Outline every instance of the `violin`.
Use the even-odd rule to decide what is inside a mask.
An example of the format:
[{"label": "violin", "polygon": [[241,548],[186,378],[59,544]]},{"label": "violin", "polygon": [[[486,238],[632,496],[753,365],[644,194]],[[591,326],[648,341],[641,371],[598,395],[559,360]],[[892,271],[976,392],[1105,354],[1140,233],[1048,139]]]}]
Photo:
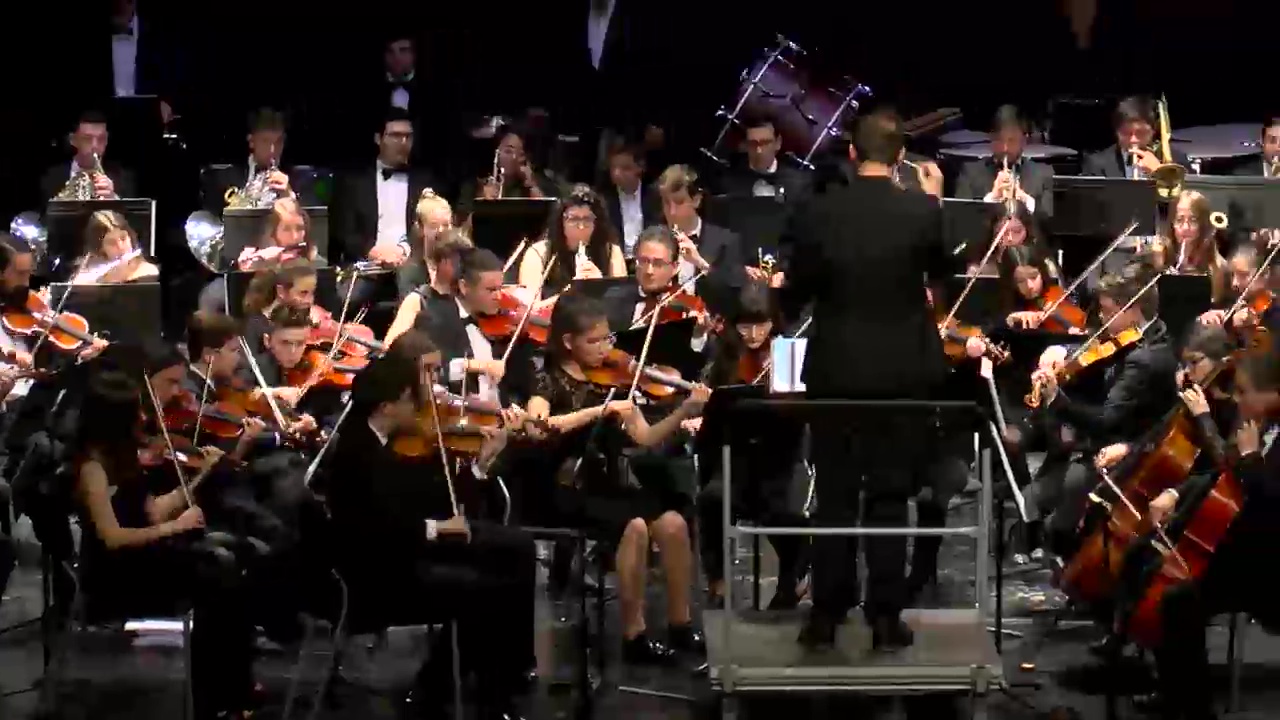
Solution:
[{"label": "violin", "polygon": [[1032,302],[1035,308],[1042,312],[1051,307],[1054,309],[1041,320],[1040,328],[1050,332],[1059,333],[1067,333],[1073,331],[1082,331],[1087,325],[1087,313],[1066,298],[1065,291],[1059,285],[1049,285],[1041,295]]},{"label": "violin", "polygon": [[736,379],[739,384],[754,385],[762,380],[770,363],[770,344],[766,342],[756,349],[746,348],[738,360],[736,371]]},{"label": "violin", "polygon": [[81,315],[71,312],[62,312],[55,315],[43,296],[33,291],[29,291],[24,306],[20,309],[6,309],[0,319],[6,331],[19,335],[32,336],[44,332],[55,347],[65,351],[74,351],[94,342],[97,338],[91,333],[88,321]]},{"label": "violin", "polygon": [[305,352],[301,361],[294,367],[284,371],[285,385],[308,388],[316,385],[349,389],[354,381],[354,375],[368,365],[369,359],[363,356],[351,356],[343,358],[340,362],[330,357],[329,353],[313,350]]},{"label": "violin", "polygon": [[659,323],[681,321],[695,314],[707,314],[707,307],[705,301],[697,295],[681,288],[677,287],[663,293],[648,295],[645,299],[645,307],[639,319],[634,324],[641,327],[649,322],[653,311],[657,308]]},{"label": "violin", "polygon": [[1010,359],[1010,353],[1006,348],[989,340],[979,328],[959,323],[953,318],[945,328],[940,328],[945,353],[950,360],[957,362],[968,357],[966,346],[968,339],[973,338],[981,340],[985,347],[983,356],[998,364],[1006,362]]},{"label": "violin", "polygon": [[[599,367],[589,368],[582,368],[586,380],[597,386],[609,388],[630,388],[636,375],[636,361],[634,357],[622,350],[613,347],[608,353],[604,361]],[[677,391],[690,391],[694,385],[682,378],[677,370],[668,366],[646,365],[640,373],[637,388],[647,396],[657,399],[669,397]]]},{"label": "violin", "polygon": [[[486,437],[484,429],[502,427],[502,409],[496,405],[471,397],[467,398],[436,388],[434,406],[427,404],[419,413],[417,432],[399,435],[391,441],[391,449],[400,456],[415,458],[430,457],[439,451],[440,439],[448,451],[465,455],[478,455]],[[550,425],[543,419],[526,418],[524,427],[507,429],[519,436],[528,437],[530,427],[538,429],[545,436],[554,432]]]},{"label": "violin", "polygon": [[[510,288],[504,288],[499,295],[499,311],[493,314],[476,316],[477,326],[484,335],[491,340],[498,340],[510,338],[514,335],[528,307]],[[530,311],[523,332],[531,340],[540,345],[545,345],[549,335],[551,311],[556,303],[551,302],[542,304]]]},{"label": "violin", "polygon": [[329,311],[318,306],[311,306],[312,326],[308,338],[308,345],[327,350],[333,347],[342,333],[345,337],[338,351],[346,356],[364,357],[372,353],[380,353],[384,351],[384,346],[376,337],[372,329],[365,325],[356,323],[338,323]]},{"label": "violin", "polygon": [[[1114,357],[1124,349],[1137,343],[1143,337],[1141,328],[1128,328],[1118,333],[1109,340],[1092,342],[1082,347],[1061,367],[1054,372],[1059,386],[1078,376],[1080,372],[1091,366]],[[1031,390],[1023,399],[1028,408],[1036,408],[1040,406],[1043,389],[1042,381],[1035,381],[1032,386]]]}]

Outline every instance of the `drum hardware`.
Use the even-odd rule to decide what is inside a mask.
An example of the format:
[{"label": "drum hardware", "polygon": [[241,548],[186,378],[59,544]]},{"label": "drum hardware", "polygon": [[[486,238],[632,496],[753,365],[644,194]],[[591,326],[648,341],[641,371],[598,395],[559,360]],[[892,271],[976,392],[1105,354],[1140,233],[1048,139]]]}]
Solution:
[{"label": "drum hardware", "polygon": [[[725,120],[711,148],[699,148],[703,154],[720,165],[727,166],[729,161],[719,157],[715,151],[721,147],[731,129],[740,125],[738,118],[753,91],[760,87],[760,83],[771,66],[778,61],[793,69],[793,64],[782,55],[789,50],[800,55],[806,54],[804,50],[779,33],[776,37],[778,46],[768,54],[758,70],[753,73],[750,68],[744,69],[740,76],[740,82],[747,82],[746,86],[741,91],[734,107],[731,111],[723,107],[717,111],[716,116]],[[781,97],[763,90],[772,97]]]},{"label": "drum hardware", "polygon": [[[799,158],[792,155],[801,165],[809,169],[813,169],[812,159],[829,139],[841,137],[841,121],[846,111],[858,112],[860,105],[859,97],[870,98],[873,94],[870,88],[865,85],[854,82],[851,77],[845,79],[854,87],[844,97],[838,109],[828,120],[821,133],[810,147],[803,158]],[[801,114],[814,125],[819,124],[819,120],[801,110]],[[830,89],[831,94],[839,94],[835,89]]]}]

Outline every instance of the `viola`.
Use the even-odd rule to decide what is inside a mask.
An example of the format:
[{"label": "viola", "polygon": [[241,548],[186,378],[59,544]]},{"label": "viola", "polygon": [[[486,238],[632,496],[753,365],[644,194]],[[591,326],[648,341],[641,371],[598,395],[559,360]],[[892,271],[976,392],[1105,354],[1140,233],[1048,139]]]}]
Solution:
[{"label": "viola", "polygon": [[[603,363],[598,367],[582,369],[586,380],[598,386],[609,388],[630,388],[636,375],[636,361],[634,357],[622,350],[613,347],[608,353]],[[655,398],[669,397],[677,391],[688,391],[692,389],[692,383],[684,380],[676,369],[667,366],[653,365],[646,365],[640,373],[637,388],[646,395]]]},{"label": "viola", "polygon": [[6,309],[0,319],[6,331],[20,335],[31,336],[46,332],[49,341],[53,346],[65,351],[74,351],[94,342],[97,338],[91,333],[88,321],[81,315],[71,312],[62,312],[55,315],[45,299],[37,292],[29,291],[24,306],[19,309]]},{"label": "viola", "polygon": [[979,328],[960,323],[953,318],[945,328],[940,329],[945,353],[948,358],[954,362],[958,362],[968,357],[966,345],[969,338],[975,338],[981,340],[985,347],[983,356],[998,364],[1008,361],[1010,357],[1009,351],[1004,347],[989,340]]},{"label": "viola", "polygon": [[1041,320],[1040,328],[1050,332],[1061,333],[1083,330],[1087,325],[1087,314],[1072,302],[1066,299],[1065,292],[1059,285],[1049,285],[1041,295],[1032,302],[1036,309],[1042,312],[1051,307],[1054,309]]},{"label": "viola", "polygon": [[[1059,386],[1075,378],[1087,368],[1115,357],[1118,353],[1142,339],[1142,331],[1138,328],[1129,328],[1118,333],[1110,339],[1104,341],[1096,340],[1078,350],[1055,374]],[[1025,404],[1031,408],[1039,408],[1043,388],[1041,382],[1035,382],[1030,392],[1024,398]]]}]

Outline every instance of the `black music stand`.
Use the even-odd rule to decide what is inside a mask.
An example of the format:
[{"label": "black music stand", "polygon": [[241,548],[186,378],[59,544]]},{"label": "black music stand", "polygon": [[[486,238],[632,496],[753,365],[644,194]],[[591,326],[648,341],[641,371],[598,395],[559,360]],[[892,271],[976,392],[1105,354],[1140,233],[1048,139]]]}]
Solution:
[{"label": "black music stand", "polygon": [[1155,235],[1158,201],[1154,181],[1122,178],[1059,176],[1053,178],[1055,211],[1050,225],[1054,235],[1115,238],[1133,222],[1139,223],[1130,235],[1145,236]]},{"label": "black music stand", "polygon": [[[974,281],[972,288],[961,304],[956,314],[956,319],[964,324],[986,327],[993,324],[1003,325],[1006,313],[1004,300],[1001,296],[1002,292],[1000,278],[996,276],[980,275]],[[959,297],[969,280],[967,275],[955,275],[944,280],[945,298],[935,298],[935,307],[938,313],[946,313]]]},{"label": "black music stand", "polygon": [[[259,247],[261,238],[265,235],[267,218],[271,212],[271,208],[229,208],[223,211],[224,234],[223,239],[222,261],[229,266],[234,263],[244,249]],[[303,207],[308,217],[307,242],[315,247],[320,258],[328,258],[329,232],[328,207]]]},{"label": "black music stand", "polygon": [[[570,291],[582,295],[602,300],[614,287],[634,286],[636,282],[633,277],[609,277],[611,278],[577,279],[572,280]],[[637,290],[637,300],[640,292]]]},{"label": "black music stand", "polygon": [[50,285],[52,307],[57,308],[65,295],[67,300],[61,306],[62,311],[80,314],[88,321],[91,332],[113,342],[137,344],[161,339],[163,307],[161,285],[157,282],[132,282],[119,284],[77,284],[55,283]]},{"label": "black music stand", "polygon": [[1206,274],[1187,274],[1171,275],[1167,274],[1160,277],[1157,283],[1159,317],[1163,320],[1172,336],[1180,343],[1193,323],[1203,313],[1212,307],[1212,285],[1210,277]]},{"label": "black music stand", "polygon": [[996,220],[1004,210],[1004,205],[1000,203],[952,198],[945,198],[943,204],[944,239],[950,251],[959,256],[970,257],[981,257],[994,239],[992,232]]},{"label": "black music stand", "polygon": [[85,253],[84,233],[90,216],[96,211],[112,211],[121,213],[137,236],[139,245],[148,255],[155,256],[155,200],[139,198],[135,199],[94,200],[50,200],[46,208],[46,223],[48,234],[47,267],[51,278],[62,279],[68,277],[76,260]]},{"label": "black music stand", "polygon": [[542,234],[547,224],[551,209],[556,201],[552,198],[509,198],[505,199],[475,199],[471,218],[472,228],[472,239],[476,246],[490,250],[501,258],[507,258],[519,247],[522,240],[527,240],[531,244]]},{"label": "black music stand", "polygon": [[1184,188],[1199,191],[1208,198],[1213,208],[1225,213],[1232,228],[1280,228],[1280,181],[1256,176],[1235,176],[1189,175],[1184,182]]},{"label": "black music stand", "polygon": [[[691,345],[696,320],[690,319],[669,322],[661,322],[655,327],[646,362],[651,365],[665,365],[678,370],[684,378],[696,377],[701,370],[702,355],[694,352]],[[638,358],[643,347],[648,329],[648,325],[616,333],[614,346]]]},{"label": "black music stand", "polygon": [[771,254],[777,261],[791,207],[779,196],[769,197],[718,195],[708,199],[704,216],[707,222],[730,229],[741,236],[744,262],[754,266],[764,254]]},{"label": "black music stand", "polygon": [[[337,288],[336,279],[336,268],[330,267],[316,267],[317,277],[316,304],[335,314],[341,312],[342,296]],[[250,282],[257,273],[235,270],[224,273],[228,305],[227,314],[237,318],[244,318],[243,300]]]}]

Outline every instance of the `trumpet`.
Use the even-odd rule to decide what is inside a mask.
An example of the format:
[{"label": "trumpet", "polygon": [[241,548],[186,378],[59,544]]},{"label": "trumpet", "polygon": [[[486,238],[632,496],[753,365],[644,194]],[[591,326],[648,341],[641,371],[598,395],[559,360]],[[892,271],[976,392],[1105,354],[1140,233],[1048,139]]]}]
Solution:
[{"label": "trumpet", "polygon": [[487,180],[487,184],[497,184],[497,199],[501,199],[505,182],[505,170],[500,161],[501,147],[495,148],[492,160],[492,168],[490,176]]}]

